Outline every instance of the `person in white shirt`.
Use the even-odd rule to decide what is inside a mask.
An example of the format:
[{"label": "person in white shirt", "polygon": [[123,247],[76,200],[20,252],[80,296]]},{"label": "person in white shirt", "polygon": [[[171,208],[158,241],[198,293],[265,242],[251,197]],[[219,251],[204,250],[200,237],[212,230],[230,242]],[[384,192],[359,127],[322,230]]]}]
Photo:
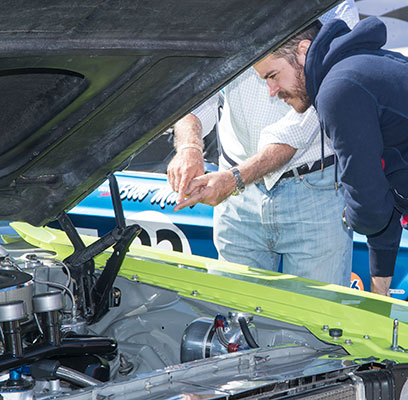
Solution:
[{"label": "person in white shirt", "polygon": [[[203,175],[202,135],[208,133],[217,121],[221,95],[216,95],[175,125],[175,146],[177,153],[168,168],[168,179],[174,190],[179,193],[177,210],[200,201],[215,206],[214,215],[214,241],[221,259],[276,271],[282,261],[282,272],[330,283],[349,285],[351,269],[352,239],[351,232],[344,228],[341,216],[344,205],[342,189],[335,186],[335,169],[333,152],[327,140],[324,153],[327,157],[321,166],[319,124],[315,111],[311,108],[304,114],[297,114],[281,100],[269,96],[266,85],[251,67],[223,89],[225,96],[222,117],[218,127],[221,151],[219,172]],[[322,22],[333,17],[341,17],[352,27],[358,20],[358,13],[353,1],[349,0],[342,3],[321,18]]]}]

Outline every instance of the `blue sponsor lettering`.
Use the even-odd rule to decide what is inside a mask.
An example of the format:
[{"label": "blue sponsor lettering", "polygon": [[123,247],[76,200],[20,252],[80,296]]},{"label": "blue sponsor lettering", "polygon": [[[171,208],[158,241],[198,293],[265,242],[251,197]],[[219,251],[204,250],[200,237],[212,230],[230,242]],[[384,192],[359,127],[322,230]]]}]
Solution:
[{"label": "blue sponsor lettering", "polygon": [[178,194],[173,191],[165,187],[161,187],[153,196],[151,200],[151,204],[155,204],[153,203],[160,204],[160,208],[164,208],[166,204],[174,205],[176,203],[177,195]]},{"label": "blue sponsor lettering", "polygon": [[160,187],[151,185],[141,185],[129,184],[124,186],[120,190],[120,196],[121,200],[136,201],[143,201],[150,193],[154,195],[152,197],[150,201],[152,205],[153,204],[159,204],[162,209],[167,205],[175,205],[177,197],[177,193],[173,191],[168,187],[164,186]]},{"label": "blue sponsor lettering", "polygon": [[158,190],[150,185],[133,185],[131,184],[123,186],[120,190],[120,196],[121,200],[132,200],[136,201],[137,200],[141,201],[152,191]]}]

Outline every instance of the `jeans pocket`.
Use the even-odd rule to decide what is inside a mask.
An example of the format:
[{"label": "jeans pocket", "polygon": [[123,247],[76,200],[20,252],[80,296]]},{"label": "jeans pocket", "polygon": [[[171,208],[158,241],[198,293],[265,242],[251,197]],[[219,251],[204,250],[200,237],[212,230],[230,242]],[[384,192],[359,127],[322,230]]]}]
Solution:
[{"label": "jeans pocket", "polygon": [[[303,175],[301,180],[304,185],[309,189],[314,190],[335,190],[334,174],[329,173],[326,169],[322,171],[317,171],[309,174]],[[332,168],[327,168],[330,169]]]}]

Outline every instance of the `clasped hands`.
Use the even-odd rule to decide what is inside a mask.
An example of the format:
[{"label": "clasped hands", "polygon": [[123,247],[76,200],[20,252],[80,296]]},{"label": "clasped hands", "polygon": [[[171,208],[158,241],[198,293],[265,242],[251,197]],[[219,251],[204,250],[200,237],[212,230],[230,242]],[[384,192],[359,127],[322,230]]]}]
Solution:
[{"label": "clasped hands", "polygon": [[186,207],[194,205],[199,202],[213,206],[217,205],[231,195],[235,188],[235,179],[231,171],[227,170],[225,171],[212,172],[192,179],[183,194],[179,192],[179,197],[174,211],[178,211]]},{"label": "clasped hands", "polygon": [[178,153],[176,155],[170,163],[168,167],[168,180],[174,191],[178,192],[177,204],[173,211],[178,211],[186,207],[195,205],[199,202],[213,206],[217,205],[227,198],[234,191],[236,183],[232,172],[228,170],[208,173],[204,175],[204,163],[203,158],[198,156],[196,149],[185,149],[182,154]]}]

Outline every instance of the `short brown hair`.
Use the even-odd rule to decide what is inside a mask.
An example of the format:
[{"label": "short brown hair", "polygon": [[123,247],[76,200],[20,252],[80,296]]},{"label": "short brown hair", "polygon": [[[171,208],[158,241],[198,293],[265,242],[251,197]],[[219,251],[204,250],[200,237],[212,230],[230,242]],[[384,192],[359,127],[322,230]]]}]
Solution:
[{"label": "short brown hair", "polygon": [[322,25],[320,21],[317,20],[296,34],[284,43],[272,53],[275,58],[285,58],[293,66],[297,61],[296,57],[298,45],[300,41],[304,40],[308,40],[312,41],[317,35]]}]

